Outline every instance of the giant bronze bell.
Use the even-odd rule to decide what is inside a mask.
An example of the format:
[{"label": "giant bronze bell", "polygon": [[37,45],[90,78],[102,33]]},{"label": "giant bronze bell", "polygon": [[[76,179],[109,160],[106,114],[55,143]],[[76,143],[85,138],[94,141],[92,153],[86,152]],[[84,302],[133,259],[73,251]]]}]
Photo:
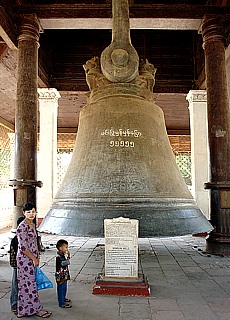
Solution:
[{"label": "giant bronze bell", "polygon": [[167,136],[163,112],[155,103],[152,91],[154,84],[155,68],[147,61],[139,61],[137,53],[131,44],[129,33],[128,0],[121,1],[113,0],[113,34],[112,43],[104,51],[101,56],[101,64],[97,56],[90,60],[84,65],[87,80],[90,90],[87,104],[80,113],[79,128],[73,155],[67,173],[51,208],[40,227],[40,231],[66,235],[104,237],[103,225],[104,219],[122,216],[139,220],[139,237],[172,236],[208,232],[213,228],[196,205],[179,171]]}]

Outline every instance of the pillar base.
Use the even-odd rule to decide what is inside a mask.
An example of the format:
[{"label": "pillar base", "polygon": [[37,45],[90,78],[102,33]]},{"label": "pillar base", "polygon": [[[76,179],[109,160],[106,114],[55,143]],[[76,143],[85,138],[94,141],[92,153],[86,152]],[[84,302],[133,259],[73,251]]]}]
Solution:
[{"label": "pillar base", "polygon": [[225,181],[223,182],[211,182],[205,183],[205,188],[211,190],[211,222],[214,228],[214,229],[210,234],[207,239],[205,252],[214,254],[230,256],[230,222],[229,218],[230,210],[230,181]]},{"label": "pillar base", "polygon": [[225,237],[213,234],[210,234],[208,238],[206,240],[206,245],[205,252],[208,253],[215,254],[219,255],[230,256],[230,237]]},{"label": "pillar base", "polygon": [[148,284],[147,278],[142,274],[139,274],[139,275],[138,279],[128,278],[111,278],[105,277],[101,274],[99,274],[96,278],[92,289],[92,293],[95,294],[106,295],[129,296],[136,296],[149,297],[150,295],[150,288]]}]

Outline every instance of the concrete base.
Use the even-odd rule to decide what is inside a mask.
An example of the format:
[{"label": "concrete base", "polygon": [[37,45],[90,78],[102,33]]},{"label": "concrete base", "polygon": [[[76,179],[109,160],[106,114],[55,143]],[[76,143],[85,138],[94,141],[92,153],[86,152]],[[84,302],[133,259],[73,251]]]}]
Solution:
[{"label": "concrete base", "polygon": [[101,274],[98,274],[97,278],[96,276],[95,282],[92,289],[92,293],[95,294],[106,295],[129,296],[138,296],[149,297],[150,295],[150,288],[148,284],[147,278],[142,274],[139,274],[139,275],[138,279],[128,278],[111,278],[105,277]]},{"label": "concrete base", "polygon": [[207,253],[219,255],[224,256],[230,256],[230,238],[228,237],[216,237],[210,236],[206,239],[206,243],[205,252]]}]

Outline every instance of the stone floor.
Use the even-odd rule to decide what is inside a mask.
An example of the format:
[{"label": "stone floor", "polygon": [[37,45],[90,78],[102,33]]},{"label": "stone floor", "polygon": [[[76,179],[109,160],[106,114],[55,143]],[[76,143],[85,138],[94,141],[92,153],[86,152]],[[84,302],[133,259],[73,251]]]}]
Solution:
[{"label": "stone floor", "polygon": [[[62,309],[58,307],[55,288],[40,291],[40,298],[45,308],[53,312],[51,319],[56,320],[72,320],[152,320],[230,320],[230,257],[217,256],[204,253],[205,239],[190,236],[170,238],[150,239],[152,238],[139,239],[139,247],[140,267],[148,279],[151,289],[151,297],[128,297],[93,295],[91,291],[95,276],[103,270],[104,262],[104,250],[103,239],[89,238],[82,238],[67,236],[72,256],[70,269],[72,278],[68,285],[68,295],[72,300],[73,307],[69,309]],[[9,231],[0,233],[0,320],[18,319],[10,312],[9,301],[12,268],[9,266],[7,254]],[[43,234],[42,241],[46,249],[42,254],[41,265],[46,274],[53,280],[56,250],[54,243],[63,236]],[[32,315],[23,319],[39,319]]]}]

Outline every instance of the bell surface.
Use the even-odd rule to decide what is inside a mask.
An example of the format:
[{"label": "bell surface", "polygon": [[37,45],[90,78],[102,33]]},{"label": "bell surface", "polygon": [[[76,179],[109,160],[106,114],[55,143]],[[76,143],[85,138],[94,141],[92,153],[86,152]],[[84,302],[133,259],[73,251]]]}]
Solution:
[{"label": "bell surface", "polygon": [[134,83],[111,83],[92,90],[86,106],[81,110],[77,137],[72,159],[62,184],[54,200],[53,205],[40,226],[39,231],[67,235],[104,237],[104,219],[122,217],[139,220],[139,237],[175,236],[207,232],[212,231],[212,226],[197,206],[179,170],[167,136],[163,112],[154,102],[154,95],[149,90]]}]

